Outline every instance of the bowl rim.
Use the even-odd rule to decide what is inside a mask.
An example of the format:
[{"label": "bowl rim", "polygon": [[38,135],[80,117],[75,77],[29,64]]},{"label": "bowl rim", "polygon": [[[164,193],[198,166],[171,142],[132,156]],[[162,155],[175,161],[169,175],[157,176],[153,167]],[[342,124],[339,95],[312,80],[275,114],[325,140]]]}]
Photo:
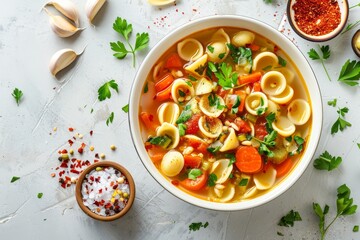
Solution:
[{"label": "bowl rim", "polygon": [[[89,216],[97,220],[106,221],[112,221],[117,219],[125,215],[130,209],[133,204],[135,197],[135,183],[130,172],[126,168],[119,164],[115,162],[109,161],[101,161],[94,163],[87,167],[81,174],[78,179],[76,183],[75,192],[76,199],[79,206],[83,211],[85,213]],[[83,181],[87,174],[97,167],[112,167],[115,169],[120,171],[127,179],[129,184],[130,196],[125,206],[119,213],[109,216],[102,216],[97,214],[93,212],[87,207],[83,203],[81,190]]]},{"label": "bowl rim", "polygon": [[[258,20],[248,17],[236,15],[216,15],[214,16],[203,17],[185,24],[173,30],[159,41],[155,45],[146,56],[138,70],[132,85],[129,97],[129,125],[131,137],[136,151],[143,165],[154,179],[165,189],[173,195],[186,202],[196,206],[211,210],[228,211],[243,210],[253,208],[264,204],[279,196],[288,190],[301,176],[310,164],[310,162],[318,146],[321,134],[323,118],[322,99],[320,89],[313,70],[305,56],[291,40],[269,25]],[[211,24],[207,24],[205,28],[235,27],[239,27],[238,25],[234,26],[234,22],[244,24],[243,28],[250,29],[246,24],[254,25],[275,35],[277,39],[283,43],[302,60],[300,64],[295,64],[299,70],[299,65],[305,68],[307,73],[313,81],[311,82],[303,77],[309,93],[313,92],[312,103],[312,109],[317,111],[312,117],[312,131],[309,142],[312,143],[312,147],[308,146],[305,152],[302,154],[301,159],[297,166],[298,170],[287,177],[287,181],[282,181],[272,190],[254,199],[233,203],[226,203],[212,202],[195,197],[181,190],[174,186],[160,173],[158,169],[153,170],[155,167],[143,146],[143,142],[140,131],[139,118],[139,105],[142,88],[146,78],[141,78],[142,74],[149,75],[154,63],[148,63],[149,59],[154,55],[159,55],[154,61],[161,57],[168,48],[164,50],[161,46],[166,43],[167,39],[172,37],[177,39],[172,44],[200,30],[186,33],[185,32],[198,24],[203,24],[209,22],[210,20]],[[260,35],[265,36],[262,32],[252,30]],[[222,21],[228,22],[222,25]],[[315,120],[314,115],[316,115],[317,123]],[[158,49],[160,53],[155,54]],[[136,147],[138,143],[141,147]],[[311,84],[312,90],[310,89]]]},{"label": "bowl rim", "polygon": [[286,10],[286,14],[288,19],[288,21],[293,30],[301,37],[306,40],[314,42],[323,42],[328,41],[334,38],[340,34],[345,27],[348,19],[349,13],[349,5],[348,0],[337,0],[338,3],[343,5],[343,11],[339,10],[341,11],[341,20],[338,26],[331,32],[324,35],[316,36],[310,35],[305,33],[298,28],[293,17],[294,10],[292,10],[292,7],[296,0],[289,0],[287,4]]}]

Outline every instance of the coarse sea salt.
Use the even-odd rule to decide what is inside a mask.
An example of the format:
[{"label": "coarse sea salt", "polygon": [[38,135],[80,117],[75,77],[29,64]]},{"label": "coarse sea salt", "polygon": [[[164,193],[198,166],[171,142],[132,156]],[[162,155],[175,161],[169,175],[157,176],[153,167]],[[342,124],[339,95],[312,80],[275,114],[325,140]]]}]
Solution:
[{"label": "coarse sea salt", "polygon": [[84,205],[88,207],[91,211],[99,215],[104,216],[110,216],[120,212],[125,206],[131,193],[130,192],[129,185],[127,180],[125,176],[118,170],[111,167],[98,167],[87,174],[83,181],[82,186],[82,193],[83,201]]}]

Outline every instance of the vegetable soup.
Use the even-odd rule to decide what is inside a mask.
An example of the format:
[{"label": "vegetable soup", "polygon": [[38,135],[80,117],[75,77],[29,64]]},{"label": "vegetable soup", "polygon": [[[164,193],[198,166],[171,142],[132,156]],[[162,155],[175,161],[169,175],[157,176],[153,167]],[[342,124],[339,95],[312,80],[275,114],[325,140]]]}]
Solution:
[{"label": "vegetable soup", "polygon": [[225,27],[208,29],[191,35],[174,44],[154,65],[144,86],[139,107],[142,137],[149,156],[156,167],[173,185],[194,196],[205,200],[219,202],[237,202],[257,197],[272,188],[289,174],[298,162],[305,148],[311,126],[311,105],[305,83],[288,56],[281,50],[281,46],[276,46],[269,40],[249,30]]}]

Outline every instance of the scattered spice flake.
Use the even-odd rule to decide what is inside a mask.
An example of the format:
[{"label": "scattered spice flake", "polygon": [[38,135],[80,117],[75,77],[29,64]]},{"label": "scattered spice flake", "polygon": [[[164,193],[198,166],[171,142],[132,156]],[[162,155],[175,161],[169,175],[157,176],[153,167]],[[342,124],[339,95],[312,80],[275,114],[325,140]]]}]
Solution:
[{"label": "scattered spice flake", "polygon": [[13,176],[11,180],[11,184],[12,183],[20,179],[20,177],[14,176]]},{"label": "scattered spice flake", "polygon": [[43,196],[43,193],[38,193],[37,196],[40,200]]},{"label": "scattered spice flake", "polygon": [[90,131],[90,136],[94,135],[93,134],[93,130]]},{"label": "scattered spice flake", "polygon": [[75,131],[74,130],[74,128],[71,127],[67,129],[70,131],[71,132]]}]

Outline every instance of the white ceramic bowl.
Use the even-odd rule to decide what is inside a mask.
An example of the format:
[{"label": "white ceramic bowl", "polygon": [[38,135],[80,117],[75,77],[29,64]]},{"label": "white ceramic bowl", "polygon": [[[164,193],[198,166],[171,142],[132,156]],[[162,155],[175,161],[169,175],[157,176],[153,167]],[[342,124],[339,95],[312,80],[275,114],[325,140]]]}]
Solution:
[{"label": "white ceramic bowl", "polygon": [[[131,90],[129,103],[130,107],[129,114],[129,121],[132,139],[138,154],[145,167],[154,178],[159,183],[168,191],[179,198],[187,202],[197,206],[209,209],[227,211],[240,210],[252,208],[266,203],[283,193],[293,185],[301,176],[309,164],[316,149],[320,136],[322,125],[322,102],[318,84],[313,72],[307,60],[293,43],[278,31],[267,25],[259,21],[250,18],[238,16],[225,15],[208,17],[196,20],[182,26],[167,35],[152,48],[140,67],[137,73]],[[297,65],[301,72],[305,80],[311,97],[312,113],[312,127],[306,150],[296,167],[289,176],[270,191],[254,199],[242,202],[232,203],[222,203],[205,201],[190,195],[179,189],[162,176],[158,169],[154,165],[146,152],[140,131],[139,112],[139,106],[141,93],[145,82],[149,73],[152,69],[154,65],[167,49],[180,40],[193,33],[213,27],[240,27],[249,29],[272,40],[276,45],[280,46]]]}]

